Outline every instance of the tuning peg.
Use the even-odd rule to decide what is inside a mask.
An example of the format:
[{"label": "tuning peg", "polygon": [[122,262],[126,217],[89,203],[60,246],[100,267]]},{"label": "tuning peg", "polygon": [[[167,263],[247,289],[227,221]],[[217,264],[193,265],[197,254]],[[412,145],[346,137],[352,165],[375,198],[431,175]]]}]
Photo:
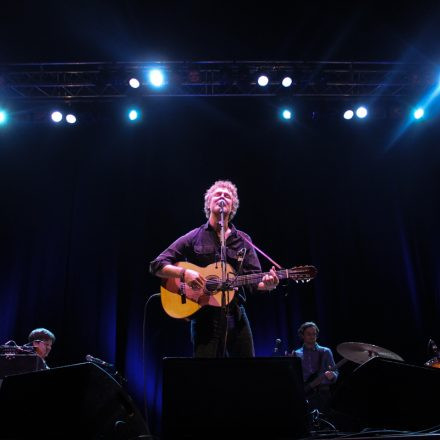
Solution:
[{"label": "tuning peg", "polygon": [[299,283],[299,281],[297,280],[294,281],[297,283]]}]

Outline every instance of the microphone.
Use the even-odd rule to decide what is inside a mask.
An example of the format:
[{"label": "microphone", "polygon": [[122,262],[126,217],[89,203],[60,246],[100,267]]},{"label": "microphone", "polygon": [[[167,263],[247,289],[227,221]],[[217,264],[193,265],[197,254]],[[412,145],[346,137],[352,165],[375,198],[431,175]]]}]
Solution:
[{"label": "microphone", "polygon": [[281,343],[282,343],[281,339],[277,338],[275,342],[275,346],[273,351],[273,355],[279,355],[281,351]]},{"label": "microphone", "polygon": [[220,200],[218,203],[218,204],[220,208],[224,208],[226,204],[227,203],[223,200]]},{"label": "microphone", "polygon": [[91,362],[100,365],[104,367],[110,368],[114,368],[114,365],[106,362],[98,358],[94,357],[89,354],[85,356],[85,359],[89,362]]}]

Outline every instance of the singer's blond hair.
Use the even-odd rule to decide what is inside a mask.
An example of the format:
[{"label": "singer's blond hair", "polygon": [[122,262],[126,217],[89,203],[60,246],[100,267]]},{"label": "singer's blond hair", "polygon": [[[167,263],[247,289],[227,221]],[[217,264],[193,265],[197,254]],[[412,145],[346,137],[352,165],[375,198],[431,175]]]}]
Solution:
[{"label": "singer's blond hair", "polygon": [[229,219],[230,221],[234,217],[238,209],[239,205],[239,201],[237,189],[236,185],[230,181],[226,180],[218,180],[205,192],[204,199],[204,211],[207,218],[209,219],[210,213],[210,205],[213,193],[219,188],[224,188],[228,189],[231,193],[232,197],[232,207]]}]

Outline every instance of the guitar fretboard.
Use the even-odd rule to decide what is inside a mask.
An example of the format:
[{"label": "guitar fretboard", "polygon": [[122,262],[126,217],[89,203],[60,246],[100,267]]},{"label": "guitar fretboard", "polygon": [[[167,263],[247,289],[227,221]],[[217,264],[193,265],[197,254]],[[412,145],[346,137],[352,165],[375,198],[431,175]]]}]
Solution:
[{"label": "guitar fretboard", "polygon": [[[280,280],[286,279],[301,280],[310,280],[315,276],[316,270],[313,266],[303,266],[298,268],[288,269],[282,269],[275,272]],[[257,284],[262,281],[264,276],[270,274],[268,271],[264,273],[257,273],[237,276],[234,280],[233,283],[234,286],[240,286],[250,284]]]}]

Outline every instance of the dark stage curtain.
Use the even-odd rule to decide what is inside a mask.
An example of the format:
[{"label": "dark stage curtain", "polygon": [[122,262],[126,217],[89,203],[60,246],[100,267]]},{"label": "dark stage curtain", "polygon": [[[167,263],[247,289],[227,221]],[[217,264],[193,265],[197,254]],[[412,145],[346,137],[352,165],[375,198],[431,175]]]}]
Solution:
[{"label": "dark stage curtain", "polygon": [[[145,106],[142,124],[128,126],[114,117],[67,128],[28,123],[0,129],[0,343],[11,339],[23,344],[30,330],[41,325],[52,330],[58,337],[48,361],[51,367],[81,362],[88,353],[116,364],[120,372],[128,379],[128,390],[142,408],[146,386],[151,426],[156,429],[161,400],[160,390],[161,360],[162,356],[191,356],[188,323],[166,317],[156,296],[145,306],[148,298],[159,291],[159,282],[147,273],[148,262],[180,235],[204,222],[203,193],[216,179],[230,179],[238,185],[241,204],[234,224],[250,234],[255,243],[285,267],[313,263],[320,272],[311,284],[291,284],[270,294],[258,294],[248,298],[247,307],[259,356],[270,356],[276,338],[282,339],[285,350],[300,345],[295,331],[304,320],[315,320],[321,328],[321,344],[333,347],[345,341],[360,341],[379,345],[400,354],[406,361],[421,365],[430,357],[426,347],[427,339],[438,337],[439,292],[439,127],[428,121],[400,132],[405,121],[371,118],[362,122],[304,118],[286,124],[276,119],[274,104],[260,99],[232,100],[154,100]],[[271,265],[262,259],[266,271]]]}]

